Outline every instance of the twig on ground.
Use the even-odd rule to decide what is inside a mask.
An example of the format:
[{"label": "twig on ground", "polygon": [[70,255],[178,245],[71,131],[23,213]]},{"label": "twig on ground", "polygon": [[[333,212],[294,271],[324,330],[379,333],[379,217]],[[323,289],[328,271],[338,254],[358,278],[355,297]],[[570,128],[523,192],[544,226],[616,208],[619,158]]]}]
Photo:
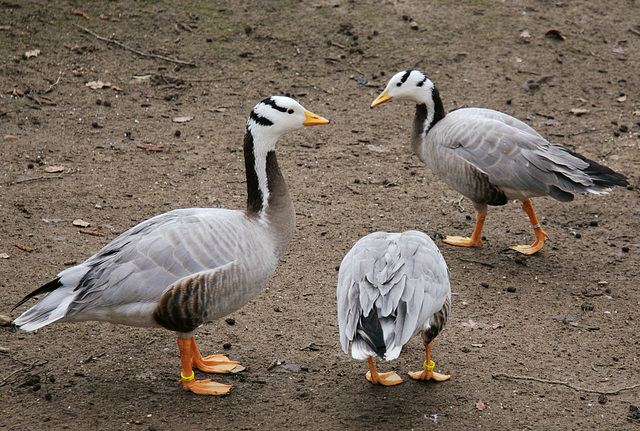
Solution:
[{"label": "twig on ground", "polygon": [[46,180],[57,179],[61,179],[64,177],[60,176],[39,176],[41,177],[27,178],[29,179],[18,180],[12,183],[8,183],[8,185],[12,185],[24,183],[28,182]]},{"label": "twig on ground", "polygon": [[84,234],[90,235],[103,237],[106,236],[104,233],[96,231],[92,231],[83,229],[79,229],[78,232]]},{"label": "twig on ground", "polygon": [[359,191],[354,189],[347,185],[344,185],[344,187],[351,191],[354,194],[359,194],[357,195],[362,194]]},{"label": "twig on ground", "polygon": [[180,60],[156,54],[146,53],[137,50],[128,46],[117,40],[108,38],[101,36],[90,30],[77,24],[73,24],[73,25],[100,40],[108,43],[112,43],[124,49],[144,57],[152,57],[179,64],[193,67],[197,67],[195,63]]},{"label": "twig on ground", "polygon": [[26,366],[16,370],[8,375],[3,379],[0,382],[0,386],[2,386],[6,384],[11,377],[18,373],[23,372],[27,372],[31,370],[37,366],[41,366],[47,364],[49,360],[35,360],[37,361],[31,364],[26,364],[22,361],[17,360]]},{"label": "twig on ground", "polygon": [[60,71],[57,79],[45,92],[44,90],[44,94],[46,94],[52,91],[58,84],[60,80],[63,73],[64,72]]},{"label": "twig on ground", "polygon": [[638,388],[640,388],[640,384],[636,384],[631,386],[625,387],[620,388],[612,391],[605,391],[593,389],[577,387],[567,382],[551,380],[541,379],[529,376],[513,376],[502,373],[492,375],[492,378],[497,379],[503,378],[504,379],[523,380],[527,380],[542,383],[560,385],[565,386],[576,391],[579,391],[604,395],[616,395],[623,391],[632,390]]}]

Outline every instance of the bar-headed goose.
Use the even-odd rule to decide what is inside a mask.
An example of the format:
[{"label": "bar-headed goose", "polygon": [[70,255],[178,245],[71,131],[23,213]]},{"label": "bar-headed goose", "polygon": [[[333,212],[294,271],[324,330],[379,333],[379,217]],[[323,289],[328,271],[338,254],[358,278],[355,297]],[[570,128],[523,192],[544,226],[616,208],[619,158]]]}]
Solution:
[{"label": "bar-headed goose", "polygon": [[548,196],[563,202],[571,201],[576,193],[606,194],[612,186],[624,186],[628,184],[625,176],[556,144],[550,143],[524,122],[498,111],[478,108],[464,108],[445,113],[439,93],[431,80],[417,70],[399,72],[391,78],[386,88],[372,103],[372,108],[391,99],[410,100],[417,104],[411,139],[412,148],[419,158],[450,186],[472,201],[477,212],[477,222],[471,238],[454,236],[445,238],[446,243],[462,246],[478,246],[482,244],[481,235],[488,205],[503,205],[510,200],[519,200],[534,229],[536,240],[532,245],[521,245],[511,248],[525,254],[533,254],[542,248],[547,236],[540,226],[530,201],[531,197]]},{"label": "bar-headed goose", "polygon": [[14,323],[22,329],[31,331],[57,321],[102,321],[142,327],[161,327],[177,332],[182,368],[180,384],[187,390],[202,394],[226,394],[232,386],[205,380],[195,381],[193,367],[209,373],[223,373],[234,369],[238,365],[221,354],[203,358],[197,348],[193,335],[199,326],[237,310],[257,295],[270,279],[293,234],[295,227],[295,211],[276,159],[275,146],[280,135],[311,125],[327,124],[329,121],[306,110],[296,101],[287,97],[273,96],[262,101],[253,108],[247,123],[244,144],[244,153],[247,183],[247,207],[245,211],[216,208],[199,208],[179,209],[155,216],[126,231],[84,262],[59,273],[57,278],[26,296],[16,307],[33,297],[46,294],[38,303],[18,317]]},{"label": "bar-headed goose", "polygon": [[413,379],[444,381],[451,377],[433,371],[435,366],[431,358],[431,350],[434,339],[442,329],[450,312],[451,294],[448,268],[439,250],[430,237],[420,231],[407,231],[402,233],[375,232],[361,238],[345,256],[340,265],[337,288],[337,301],[340,341],[344,352],[348,354],[350,344],[353,358],[368,361],[369,369],[365,377],[374,384],[391,385],[402,383],[400,376],[394,372],[378,373],[373,362],[373,355],[388,361],[398,358],[402,348],[413,336],[420,334],[426,350],[426,358],[423,371],[409,372]]}]

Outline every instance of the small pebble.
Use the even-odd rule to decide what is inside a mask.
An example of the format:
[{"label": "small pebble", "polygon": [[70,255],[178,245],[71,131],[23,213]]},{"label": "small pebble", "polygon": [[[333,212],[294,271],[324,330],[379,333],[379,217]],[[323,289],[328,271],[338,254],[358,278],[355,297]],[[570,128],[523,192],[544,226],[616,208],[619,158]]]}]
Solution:
[{"label": "small pebble", "polygon": [[481,285],[482,287],[487,288],[489,287],[489,284],[485,282],[482,282]]},{"label": "small pebble", "polygon": [[227,350],[231,349],[231,343],[224,343],[223,345],[223,349]]},{"label": "small pebble", "polygon": [[507,292],[513,293],[516,292],[516,288],[512,286],[508,287],[507,290],[506,288]]},{"label": "small pebble", "polygon": [[228,318],[224,320],[226,321],[225,322],[230,325],[235,325],[236,322],[234,318]]}]

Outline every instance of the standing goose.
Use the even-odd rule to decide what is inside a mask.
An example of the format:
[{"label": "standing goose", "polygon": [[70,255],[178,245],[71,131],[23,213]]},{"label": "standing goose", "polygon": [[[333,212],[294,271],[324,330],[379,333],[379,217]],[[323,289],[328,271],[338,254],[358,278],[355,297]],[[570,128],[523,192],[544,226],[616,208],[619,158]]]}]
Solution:
[{"label": "standing goose", "polygon": [[414,379],[444,381],[451,377],[433,371],[435,365],[431,359],[431,350],[434,339],[443,328],[450,310],[451,292],[447,265],[439,250],[430,237],[420,231],[408,231],[401,233],[375,232],[361,238],[345,256],[340,265],[337,288],[337,302],[340,339],[343,350],[348,354],[350,344],[353,359],[368,360],[369,368],[365,378],[375,384],[394,385],[402,383],[400,376],[394,372],[378,373],[373,362],[373,355],[388,361],[398,358],[402,348],[413,336],[420,334],[426,350],[425,370],[408,373]]},{"label": "standing goose", "polygon": [[275,143],[282,134],[312,125],[326,124],[330,122],[306,110],[296,101],[287,97],[273,96],[258,103],[253,109],[247,123],[244,144],[245,165],[247,180],[247,207],[245,211],[216,208],[177,209],[151,218],[126,231],[84,262],[59,273],[57,278],[26,296],[14,309],[29,299],[42,294],[47,295],[13,322],[22,329],[32,331],[57,321],[103,321],[134,326],[161,327],[177,332],[182,368],[180,384],[186,389],[196,393],[218,395],[227,393],[231,386],[205,380],[195,381],[193,367],[209,373],[226,373],[239,365],[221,354],[202,358],[193,337],[198,326],[239,309],[257,295],[270,279],[293,234],[295,227],[295,212],[276,158]]},{"label": "standing goose", "polygon": [[450,186],[472,201],[477,212],[477,221],[471,238],[448,236],[444,242],[454,245],[465,246],[478,246],[482,244],[481,235],[488,205],[503,205],[510,200],[519,200],[534,229],[536,240],[532,245],[519,245],[511,248],[524,254],[532,254],[542,249],[547,236],[541,227],[531,204],[530,198],[540,196],[550,196],[559,201],[566,202],[573,200],[576,193],[607,194],[612,186],[627,186],[628,182],[625,176],[556,144],[550,143],[524,122],[498,111],[479,108],[461,108],[446,114],[438,92],[431,80],[418,70],[399,72],[391,78],[386,88],[372,103],[372,108],[391,99],[410,100],[417,104],[411,139],[412,148],[419,158]]}]

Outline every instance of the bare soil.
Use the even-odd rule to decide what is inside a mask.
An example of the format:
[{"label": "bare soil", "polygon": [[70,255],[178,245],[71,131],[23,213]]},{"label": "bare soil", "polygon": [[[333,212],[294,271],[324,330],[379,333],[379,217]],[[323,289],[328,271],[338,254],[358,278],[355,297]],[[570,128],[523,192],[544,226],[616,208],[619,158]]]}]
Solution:
[{"label": "bare soil", "polygon": [[[0,283],[0,314],[15,318],[25,305],[11,314],[12,305],[73,262],[81,262],[126,229],[154,215],[174,208],[198,206],[245,207],[242,137],[247,116],[256,102],[272,94],[290,95],[332,124],[288,135],[278,144],[279,158],[296,205],[298,229],[269,287],[239,312],[200,328],[197,337],[203,353],[224,353],[246,366],[244,373],[215,376],[235,387],[226,397],[197,396],[179,389],[179,356],[174,333],[99,323],[55,324],[31,334],[0,326],[0,430],[344,429],[640,430],[640,387],[639,337],[640,163],[640,5],[636,0],[467,2],[402,0],[212,1],[0,1],[0,6]],[[508,247],[534,241],[527,217],[514,203],[488,211],[484,247],[466,250],[441,243],[445,234],[470,235],[475,221],[474,207],[439,180],[411,152],[408,139],[414,107],[394,101],[370,111],[369,105],[396,71],[417,67],[429,75],[439,89],[447,109],[476,106],[498,109],[524,120],[548,138],[627,175],[632,185],[605,196],[578,196],[571,204],[540,197],[533,202],[550,240],[540,253],[526,258]],[[366,363],[353,360],[340,350],[334,297],[338,263],[357,239],[375,230],[400,231],[418,228],[436,239],[450,267],[454,294],[451,318],[432,351],[439,371],[453,375],[449,382],[377,387],[365,381]],[[420,368],[425,355],[420,340],[413,339],[398,360],[379,366],[402,374]],[[99,80],[105,85],[97,90],[85,85]],[[77,218],[91,223],[85,228],[72,224]]]}]

